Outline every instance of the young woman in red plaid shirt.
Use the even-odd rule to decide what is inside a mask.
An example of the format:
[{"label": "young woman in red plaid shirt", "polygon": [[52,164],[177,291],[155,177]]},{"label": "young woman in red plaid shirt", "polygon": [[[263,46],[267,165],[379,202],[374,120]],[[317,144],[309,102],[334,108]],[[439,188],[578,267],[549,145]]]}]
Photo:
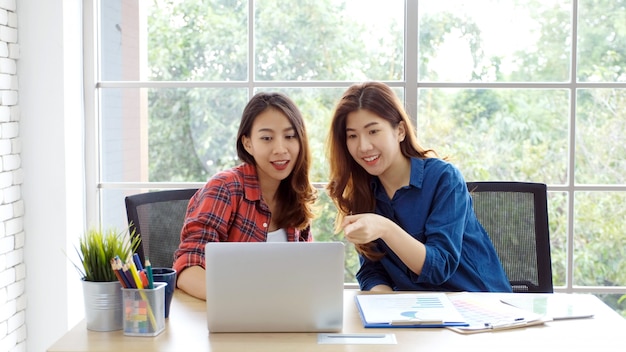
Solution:
[{"label": "young woman in red plaid shirt", "polygon": [[243,112],[237,138],[237,152],[242,164],[234,168],[219,172],[210,179],[190,200],[181,234],[181,242],[175,254],[174,268],[178,273],[177,286],[191,295],[202,299],[206,299],[204,248],[207,242],[216,241],[242,242],[291,241],[311,241],[310,225],[313,215],[311,207],[316,199],[316,191],[309,181],[309,173],[311,158],[304,121],[298,107],[286,96],[279,93],[258,93],[248,103]]}]

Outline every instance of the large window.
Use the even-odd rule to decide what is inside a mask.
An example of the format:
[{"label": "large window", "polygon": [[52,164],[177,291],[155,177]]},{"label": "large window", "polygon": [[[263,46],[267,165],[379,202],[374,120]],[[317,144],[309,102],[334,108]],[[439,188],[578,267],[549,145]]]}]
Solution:
[{"label": "large window", "polygon": [[[616,300],[626,289],[626,235],[623,230],[626,217],[626,149],[622,135],[626,128],[626,2],[609,0],[547,0],[541,1],[503,0],[447,1],[425,0],[312,0],[293,2],[273,0],[94,0],[94,12],[86,23],[94,37],[93,60],[86,60],[87,86],[95,87],[92,101],[88,98],[89,137],[93,169],[88,171],[88,185],[95,195],[88,204],[97,221],[125,227],[124,195],[156,189],[201,186],[215,171],[236,165],[235,136],[242,109],[251,95],[260,90],[283,91],[293,98],[304,113],[315,159],[312,177],[322,192],[313,231],[318,241],[343,239],[333,232],[334,208],[322,190],[328,172],[323,148],[334,103],[350,83],[367,80],[382,80],[396,89],[416,123],[420,142],[451,158],[469,181],[504,180],[548,183],[554,283],[558,291],[602,293],[606,302],[619,309]],[[346,282],[353,282],[358,261],[352,247],[347,246]]]}]

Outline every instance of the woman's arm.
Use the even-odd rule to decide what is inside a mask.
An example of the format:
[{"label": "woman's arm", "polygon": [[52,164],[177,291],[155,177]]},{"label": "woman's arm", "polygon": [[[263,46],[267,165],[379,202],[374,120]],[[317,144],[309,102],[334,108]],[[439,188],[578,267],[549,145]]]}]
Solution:
[{"label": "woman's arm", "polygon": [[177,279],[177,287],[184,291],[190,295],[200,299],[206,300],[206,280],[205,269],[200,266],[192,266],[183,270],[179,275]]},{"label": "woman's arm", "polygon": [[361,266],[356,274],[356,278],[362,291],[373,291],[371,290],[379,291],[383,289],[383,287],[389,287],[388,291],[392,291],[392,279],[380,261],[373,261],[368,259],[361,254],[359,258]]},{"label": "woman's arm", "polygon": [[383,284],[372,287],[370,290],[372,292],[389,292],[393,291],[391,287],[387,285],[381,285]]},{"label": "woman's arm", "polygon": [[177,287],[197,298],[206,299],[205,289],[204,250],[206,243],[220,241],[221,237],[226,238],[226,234],[229,227],[232,208],[230,193],[226,184],[217,179],[212,179],[191,199],[186,215],[185,222],[181,231],[181,241],[175,255],[173,267],[178,272]]}]

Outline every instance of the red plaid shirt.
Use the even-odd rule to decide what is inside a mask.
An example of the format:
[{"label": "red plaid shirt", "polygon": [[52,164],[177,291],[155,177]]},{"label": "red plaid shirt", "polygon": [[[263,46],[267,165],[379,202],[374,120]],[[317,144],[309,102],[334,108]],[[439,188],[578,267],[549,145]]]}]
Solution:
[{"label": "red plaid shirt", "polygon": [[[212,177],[203,188],[199,189],[190,200],[181,234],[181,242],[175,254],[174,268],[179,273],[187,267],[199,265],[205,268],[204,249],[207,242],[266,242],[271,214],[266,204],[261,198],[261,192],[255,167],[247,164],[241,164],[240,166],[221,172]],[[291,242],[300,241],[312,241],[310,226],[301,231],[294,228],[286,228],[287,240]]]}]

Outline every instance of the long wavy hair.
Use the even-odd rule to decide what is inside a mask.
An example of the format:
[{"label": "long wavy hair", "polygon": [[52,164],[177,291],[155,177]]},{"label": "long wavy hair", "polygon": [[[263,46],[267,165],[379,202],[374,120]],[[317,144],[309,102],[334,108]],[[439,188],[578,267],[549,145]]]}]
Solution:
[{"label": "long wavy hair", "polygon": [[276,194],[277,208],[272,216],[280,228],[293,227],[302,230],[309,226],[314,216],[312,207],[317,197],[317,192],[309,180],[309,172],[311,165],[311,155],[304,121],[301,113],[293,101],[285,95],[280,93],[259,92],[253,96],[244,109],[237,136],[237,153],[240,160],[251,165],[256,165],[254,157],[248,153],[243,145],[243,136],[250,137],[252,126],[257,116],[269,109],[274,109],[287,117],[295,131],[300,147],[300,151],[295,161],[294,168],[288,177],[281,181]]},{"label": "long wavy hair", "polygon": [[[371,186],[372,176],[356,162],[348,151],[347,144],[346,122],[348,114],[364,109],[386,120],[393,128],[397,128],[401,122],[405,124],[407,133],[405,139],[399,143],[401,152],[406,158],[415,157],[420,158],[437,157],[435,150],[423,148],[418,142],[416,132],[400,100],[388,85],[378,82],[366,82],[352,85],[346,90],[335,108],[327,141],[326,150],[327,157],[330,162],[330,178],[327,187],[328,194],[335,204],[338,210],[336,222],[336,230],[340,231],[339,227],[345,215],[373,212],[375,208],[375,199]],[[379,259],[385,254],[375,251],[373,242],[356,245],[357,251],[373,261]]]}]

